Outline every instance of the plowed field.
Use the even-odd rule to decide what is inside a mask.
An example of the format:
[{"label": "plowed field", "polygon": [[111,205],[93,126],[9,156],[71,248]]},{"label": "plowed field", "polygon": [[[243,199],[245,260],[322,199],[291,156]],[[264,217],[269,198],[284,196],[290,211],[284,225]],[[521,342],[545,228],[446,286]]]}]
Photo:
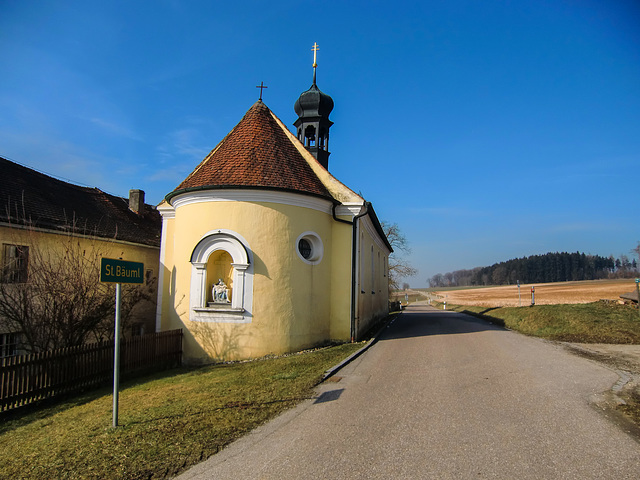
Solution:
[{"label": "plowed field", "polygon": [[627,293],[635,290],[635,279],[624,279],[622,280],[609,280],[574,282],[564,282],[543,284],[525,285],[520,285],[520,301],[516,285],[458,290],[441,291],[435,292],[440,300],[446,300],[449,304],[466,305],[474,305],[491,307],[506,306],[519,306],[520,302],[522,306],[531,305],[531,288],[535,287],[535,304],[565,304],[590,303],[604,299],[618,301],[621,294]]}]

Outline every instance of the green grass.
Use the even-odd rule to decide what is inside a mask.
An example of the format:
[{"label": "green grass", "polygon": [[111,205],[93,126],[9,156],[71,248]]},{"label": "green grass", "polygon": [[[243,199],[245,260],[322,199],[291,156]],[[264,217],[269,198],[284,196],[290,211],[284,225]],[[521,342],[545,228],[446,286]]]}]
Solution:
[{"label": "green grass", "polygon": [[587,304],[538,305],[531,307],[503,307],[493,308],[470,306],[460,306],[447,304],[447,310],[469,313],[525,334],[553,340],[582,343],[640,344],[640,316],[633,306],[596,302]]},{"label": "green grass", "polygon": [[112,429],[112,397],[110,391],[105,390],[85,395],[68,402],[3,419],[0,425],[0,478],[112,479],[167,478],[210,456],[235,439],[309,396],[325,371],[361,347],[361,343],[341,345],[278,358],[192,369],[181,369],[123,385],[120,398],[119,428]]},{"label": "green grass", "polygon": [[[426,300],[426,297],[423,296],[418,294],[409,294],[408,297],[408,302],[411,303],[422,300]],[[394,301],[401,301],[402,304],[405,305],[407,304],[405,294],[401,294],[393,297],[389,300]]]}]

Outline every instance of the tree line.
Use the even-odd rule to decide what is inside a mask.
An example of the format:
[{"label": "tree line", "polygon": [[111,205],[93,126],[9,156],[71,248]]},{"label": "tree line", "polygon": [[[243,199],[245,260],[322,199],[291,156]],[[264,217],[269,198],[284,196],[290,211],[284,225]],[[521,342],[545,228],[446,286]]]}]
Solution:
[{"label": "tree line", "polygon": [[638,275],[638,265],[636,259],[630,260],[625,254],[617,258],[613,256],[605,257],[577,252],[573,253],[557,252],[508,260],[485,267],[478,267],[468,270],[459,270],[443,274],[439,273],[427,280],[431,287],[470,286],[479,285],[506,285],[515,284],[518,280],[522,283],[543,283],[567,281],[574,281],[632,277]]}]

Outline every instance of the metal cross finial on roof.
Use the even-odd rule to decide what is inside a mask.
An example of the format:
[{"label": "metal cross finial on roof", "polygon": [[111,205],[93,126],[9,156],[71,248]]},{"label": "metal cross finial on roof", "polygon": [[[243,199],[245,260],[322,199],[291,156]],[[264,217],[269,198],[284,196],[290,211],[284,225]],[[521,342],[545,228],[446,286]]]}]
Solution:
[{"label": "metal cross finial on roof", "polygon": [[317,84],[316,83],[316,75],[317,61],[316,63],[317,57],[317,52],[319,49],[318,43],[314,42],[314,44],[312,48],[312,50],[314,53],[313,73],[313,85]]},{"label": "metal cross finial on roof", "polygon": [[256,86],[256,88],[260,88],[261,89],[260,93],[259,100],[262,101],[262,97],[263,89],[268,88],[268,87],[263,85],[263,83],[262,81],[260,86]]}]

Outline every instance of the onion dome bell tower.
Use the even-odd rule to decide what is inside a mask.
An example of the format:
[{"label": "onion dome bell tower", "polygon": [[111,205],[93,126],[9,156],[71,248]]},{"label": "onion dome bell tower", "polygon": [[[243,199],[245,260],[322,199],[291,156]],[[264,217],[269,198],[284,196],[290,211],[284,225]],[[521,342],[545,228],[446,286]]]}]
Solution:
[{"label": "onion dome bell tower", "polygon": [[318,50],[318,46],[315,42],[312,49],[314,53],[313,74],[313,83],[309,90],[303,92],[294,104],[294,109],[299,118],[293,123],[297,130],[297,136],[306,148],[321,164],[324,168],[328,170],[328,160],[330,153],[328,150],[329,134],[329,130],[333,123],[329,119],[329,115],[333,109],[334,105],[333,99],[328,95],[320,91],[316,84],[316,55]]}]

